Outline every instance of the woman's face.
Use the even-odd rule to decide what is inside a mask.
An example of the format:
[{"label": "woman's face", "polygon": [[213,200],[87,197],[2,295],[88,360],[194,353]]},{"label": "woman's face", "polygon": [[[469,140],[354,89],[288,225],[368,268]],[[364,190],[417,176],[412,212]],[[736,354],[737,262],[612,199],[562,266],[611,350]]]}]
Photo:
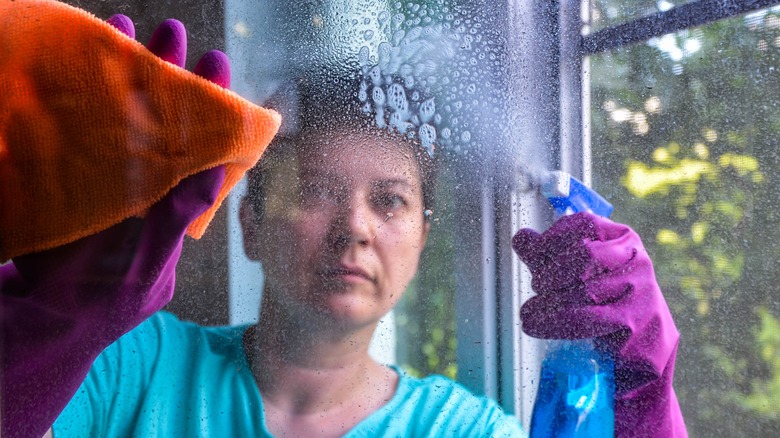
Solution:
[{"label": "woman's face", "polygon": [[326,139],[315,139],[303,145],[304,150],[288,172],[277,171],[266,188],[265,214],[258,224],[253,240],[254,251],[263,263],[269,297],[266,303],[282,307],[289,316],[305,320],[332,323],[349,328],[358,328],[374,324],[396,304],[416,272],[430,225],[424,220],[420,174],[415,159],[406,146],[390,138],[369,138],[359,133]]}]

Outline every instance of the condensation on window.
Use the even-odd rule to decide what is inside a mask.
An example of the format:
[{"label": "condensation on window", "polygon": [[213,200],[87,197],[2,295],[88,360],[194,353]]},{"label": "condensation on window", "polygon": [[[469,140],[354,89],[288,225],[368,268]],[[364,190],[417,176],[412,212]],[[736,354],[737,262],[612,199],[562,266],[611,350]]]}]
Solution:
[{"label": "condensation on window", "polygon": [[[452,1],[328,1],[306,2],[264,1],[225,1],[223,5],[164,2],[152,5],[142,1],[93,2],[75,0],[71,3],[105,18],[119,11],[135,19],[139,40],[145,43],[155,25],[172,16],[187,25],[189,45],[188,67],[208,49],[223,49],[229,56],[233,72],[232,89],[249,100],[281,111],[284,120],[278,138],[293,138],[306,124],[300,104],[300,89],[341,89],[343,99],[352,99],[361,114],[344,116],[331,104],[328,116],[336,120],[354,118],[377,128],[405,135],[438,163],[435,203],[423,212],[432,227],[417,274],[394,311],[381,321],[370,352],[381,362],[397,363],[415,375],[440,374],[457,377],[455,296],[457,287],[457,246],[467,239],[457,237],[474,229],[473,238],[479,243],[480,211],[471,201],[480,198],[478,175],[483,175],[485,157],[511,153],[499,138],[506,136],[503,86],[506,79],[505,25],[496,11],[499,5]],[[201,242],[186,245],[178,269],[177,288],[174,299],[166,309],[183,318],[207,325],[250,323],[257,320],[265,278],[261,264],[246,257],[238,209],[249,185],[246,181],[238,185]],[[294,174],[285,189],[303,190]],[[296,174],[292,163],[286,173]]]},{"label": "condensation on window", "polygon": [[[780,94],[775,84],[780,66],[780,9],[772,8],[654,38],[644,43],[591,57],[593,178],[597,189],[615,204],[615,218],[636,227],[653,259],[660,282],[681,333],[675,386],[691,436],[770,436],[780,431],[780,303],[777,298],[777,260],[779,255],[778,194]],[[615,2],[597,2],[608,10],[607,3],[622,11]]]}]

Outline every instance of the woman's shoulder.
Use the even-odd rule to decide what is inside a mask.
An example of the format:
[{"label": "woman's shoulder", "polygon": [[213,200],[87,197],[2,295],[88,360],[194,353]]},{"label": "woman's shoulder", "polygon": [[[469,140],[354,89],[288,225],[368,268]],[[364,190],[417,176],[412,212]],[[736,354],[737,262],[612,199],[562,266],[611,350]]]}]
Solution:
[{"label": "woman's shoulder", "polygon": [[367,419],[365,426],[354,432],[362,432],[349,436],[446,436],[469,437],[510,437],[525,436],[516,418],[504,412],[494,400],[483,396],[476,395],[460,384],[444,376],[432,375],[422,378],[413,377],[397,367],[393,367],[400,377],[396,393],[388,404]]},{"label": "woman's shoulder", "polygon": [[[208,350],[218,353],[237,353],[237,349],[243,351],[242,338],[248,326],[202,326],[192,322],[181,320],[173,314],[163,311],[158,311],[137,327],[127,333],[106,350],[129,348],[133,350],[157,350],[174,353],[183,350],[182,346],[191,345],[199,349]],[[172,344],[180,346],[169,351],[166,347]]]},{"label": "woman's shoulder", "polygon": [[101,353],[101,361],[106,363],[107,368],[126,375],[130,373],[136,376],[141,384],[153,383],[156,377],[167,374],[174,375],[193,372],[192,363],[198,363],[198,369],[211,368],[215,370],[226,367],[243,369],[248,368],[243,343],[243,336],[248,326],[202,326],[192,322],[182,320],[170,313],[161,311],[154,314],[137,327],[127,333]]},{"label": "woman's shoulder", "polygon": [[[78,391],[55,424],[55,433],[64,436],[162,436],[157,428],[197,432],[204,422],[215,427],[226,424],[238,427],[239,413],[260,405],[259,396],[245,357],[242,340],[246,327],[206,327],[180,320],[170,313],[158,312],[115,342],[98,357]],[[248,417],[245,422],[250,430],[257,425]],[[198,417],[204,412],[208,412],[208,418]]]}]

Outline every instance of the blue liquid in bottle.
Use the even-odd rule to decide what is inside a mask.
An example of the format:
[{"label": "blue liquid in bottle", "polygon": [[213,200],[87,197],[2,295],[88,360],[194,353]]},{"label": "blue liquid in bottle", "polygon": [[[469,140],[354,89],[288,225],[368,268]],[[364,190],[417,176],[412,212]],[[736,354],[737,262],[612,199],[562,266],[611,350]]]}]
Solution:
[{"label": "blue liquid in bottle", "polygon": [[614,372],[612,360],[605,354],[597,351],[589,340],[579,341],[553,341],[542,365],[541,379],[532,417],[530,438],[553,437],[614,437]]}]

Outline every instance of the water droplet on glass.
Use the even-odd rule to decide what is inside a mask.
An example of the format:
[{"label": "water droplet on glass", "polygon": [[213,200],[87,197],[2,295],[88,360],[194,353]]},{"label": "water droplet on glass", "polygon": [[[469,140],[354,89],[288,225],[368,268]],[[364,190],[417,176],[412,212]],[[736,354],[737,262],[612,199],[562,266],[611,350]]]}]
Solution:
[{"label": "water droplet on glass", "polygon": [[426,123],[421,126],[420,127],[418,132],[423,146],[425,147],[431,157],[433,153],[434,144],[436,139],[436,131],[434,127]]},{"label": "water droplet on glass", "polygon": [[400,13],[396,13],[391,19],[391,25],[394,29],[398,29],[398,27],[402,24],[405,19],[404,15]]},{"label": "water droplet on glass", "polygon": [[379,87],[374,87],[372,91],[372,98],[374,102],[375,102],[377,106],[381,106],[384,105],[385,101],[385,94],[383,90]]},{"label": "water droplet on glass", "polygon": [[419,111],[422,122],[426,123],[431,120],[434,115],[436,110],[435,105],[434,99],[430,98],[421,103]]},{"label": "water droplet on glass", "polygon": [[379,85],[381,81],[381,71],[377,65],[370,70],[369,75],[374,85]]},{"label": "water droplet on glass", "polygon": [[368,65],[369,61],[369,48],[366,46],[362,46],[358,54],[358,59],[360,66],[364,66]]},{"label": "water droplet on glass", "polygon": [[380,63],[381,62],[389,62],[391,53],[392,47],[389,42],[383,42],[379,44],[377,50]]},{"label": "water droplet on glass", "polygon": [[404,88],[399,84],[395,83],[390,85],[387,91],[388,93],[388,105],[395,110],[405,112],[408,108],[408,103],[405,92]]},{"label": "water droplet on glass", "polygon": [[376,111],[375,118],[375,122],[377,126],[381,129],[386,127],[387,126],[384,119],[384,110],[381,108],[377,108]]},{"label": "water droplet on glass", "polygon": [[401,29],[395,31],[391,39],[394,46],[398,46],[401,42],[403,39],[405,35],[405,31]]}]

